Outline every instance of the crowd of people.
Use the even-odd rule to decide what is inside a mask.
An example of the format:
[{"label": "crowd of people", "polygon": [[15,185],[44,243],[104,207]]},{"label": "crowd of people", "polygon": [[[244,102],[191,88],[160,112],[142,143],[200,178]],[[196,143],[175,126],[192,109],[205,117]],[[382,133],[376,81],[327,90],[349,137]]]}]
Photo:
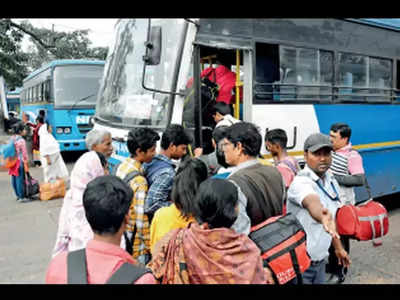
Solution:
[{"label": "crowd of people", "polygon": [[[136,269],[130,283],[165,284],[191,283],[212,284],[276,284],[271,270],[263,262],[260,251],[249,235],[252,227],[272,217],[288,213],[295,215],[304,228],[307,238],[307,251],[312,265],[302,274],[303,284],[342,283],[351,263],[348,238],[339,236],[335,223],[336,210],[347,202],[354,203],[352,187],[365,184],[365,179],[361,156],[351,148],[350,140],[351,128],[345,124],[333,124],[329,136],[319,133],[311,134],[304,143],[305,168],[300,168],[298,161],[287,153],[287,137],[284,129],[267,130],[264,140],[255,124],[235,120],[215,127],[208,142],[213,152],[205,154],[201,148],[195,149],[193,157],[187,153],[192,139],[183,126],[175,124],[168,126],[161,136],[150,128],[136,128],[129,131],[126,144],[131,155],[110,171],[107,161],[112,152],[111,134],[103,130],[93,130],[85,137],[89,151],[79,158],[71,172],[70,187],[64,199],[60,215],[56,241],[46,276],[46,283],[62,284],[76,282],[70,277],[78,263],[72,264],[73,254],[84,248],[84,259],[78,265],[83,264],[86,269],[85,283],[105,283],[112,279],[121,278],[126,265]],[[260,156],[261,146],[272,154],[272,163]],[[298,284],[296,277],[287,284]],[[160,151],[156,154],[156,144],[160,142]],[[217,122],[224,122],[222,113]],[[228,112],[229,120],[233,118]]]},{"label": "crowd of people", "polygon": [[[170,124],[161,135],[149,128],[136,128],[129,131],[126,143],[130,156],[111,169],[107,162],[113,151],[111,134],[105,130],[93,129],[86,136],[87,151],[76,161],[70,176],[60,153],[59,145],[52,135],[51,128],[43,115],[39,115],[35,124],[21,122],[14,125],[14,139],[20,162],[9,172],[18,202],[28,202],[24,195],[24,173],[29,172],[27,148],[24,138],[29,128],[33,129],[32,150],[39,150],[45,183],[57,178],[69,179],[70,183],[61,208],[56,239],[46,276],[45,283],[106,283],[165,284],[193,283],[208,284],[276,284],[272,271],[263,260],[259,249],[249,236],[251,229],[270,218],[291,213],[297,218],[306,233],[307,252],[311,260],[310,267],[302,273],[302,284],[343,283],[351,263],[349,238],[338,234],[335,222],[336,211],[344,204],[355,203],[354,186],[367,185],[361,157],[350,145],[351,127],[342,123],[333,124],[328,135],[313,133],[304,142],[304,165],[302,169],[296,158],[287,154],[287,132],[279,128],[267,131],[263,139],[257,126],[234,118],[232,109],[233,95],[231,91],[235,81],[234,75],[221,60],[214,73],[204,70],[201,76],[206,77],[220,85],[220,92],[210,111],[214,123],[213,130],[207,129],[202,132],[203,145],[189,155],[192,137],[182,125]],[[260,155],[262,146],[272,155],[272,162]],[[299,284],[296,277],[287,284]],[[156,154],[157,142],[161,150]]]}]

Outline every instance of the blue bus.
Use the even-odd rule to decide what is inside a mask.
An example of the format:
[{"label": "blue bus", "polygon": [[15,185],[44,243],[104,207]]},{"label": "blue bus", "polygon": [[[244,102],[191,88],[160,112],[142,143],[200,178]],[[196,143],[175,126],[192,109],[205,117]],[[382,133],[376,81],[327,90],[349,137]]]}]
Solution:
[{"label": "blue bus", "polygon": [[6,98],[7,108],[9,112],[13,112],[17,113],[18,116],[20,112],[20,93],[22,89],[23,88],[19,87],[12,91],[8,91],[6,94]]},{"label": "blue bus", "polygon": [[[202,115],[203,102],[200,91],[202,63],[215,64],[212,58],[221,54],[230,57],[231,70],[237,73],[236,89],[243,87],[242,105],[236,96],[235,115],[240,116],[238,107],[242,106],[243,120],[254,123],[260,128],[263,137],[267,129],[282,128],[288,133],[289,154],[304,161],[303,145],[306,138],[311,134],[317,132],[328,134],[333,123],[342,122],[349,124],[352,129],[351,142],[363,158],[365,172],[374,197],[400,192],[400,99],[398,95],[400,87],[400,21],[391,19],[282,19],[143,19],[122,19],[116,25],[116,36],[108,54],[105,73],[99,93],[94,121],[96,127],[108,129],[111,133],[115,150],[111,164],[127,156],[126,141],[128,129],[139,127],[150,127],[161,132],[171,123],[182,124],[194,133],[196,147],[201,145],[201,131],[207,126]],[[188,95],[187,82],[193,77],[194,95],[194,109],[186,109]],[[356,188],[356,198],[359,202],[369,197],[365,189]],[[271,157],[262,146],[261,152],[267,159]]]},{"label": "blue bus", "polygon": [[90,119],[94,114],[96,99],[103,73],[105,61],[81,60],[56,60],[33,72],[23,80],[23,88],[21,92],[21,113],[25,114],[29,117],[29,121],[35,123],[36,118],[42,110],[46,119],[53,128],[53,134],[60,145],[61,151],[77,151],[86,149],[85,138],[87,132],[91,130],[92,126]]}]

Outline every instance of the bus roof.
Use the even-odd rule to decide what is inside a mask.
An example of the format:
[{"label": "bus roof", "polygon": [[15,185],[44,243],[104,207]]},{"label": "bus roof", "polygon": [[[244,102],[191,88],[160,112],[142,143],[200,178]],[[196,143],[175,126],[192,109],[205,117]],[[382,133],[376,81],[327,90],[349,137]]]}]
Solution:
[{"label": "bus roof", "polygon": [[351,18],[353,19],[348,19],[348,20],[366,24],[371,26],[380,27],[393,30],[400,31],[400,18],[391,18],[393,19],[387,18],[382,19],[370,18],[355,19]]},{"label": "bus roof", "polygon": [[53,68],[57,66],[64,65],[88,65],[86,64],[93,65],[105,65],[105,61],[99,60],[94,60],[74,59],[65,59],[61,60],[55,60],[34,71],[30,74],[23,80],[24,82],[34,77],[44,71],[50,68]]}]

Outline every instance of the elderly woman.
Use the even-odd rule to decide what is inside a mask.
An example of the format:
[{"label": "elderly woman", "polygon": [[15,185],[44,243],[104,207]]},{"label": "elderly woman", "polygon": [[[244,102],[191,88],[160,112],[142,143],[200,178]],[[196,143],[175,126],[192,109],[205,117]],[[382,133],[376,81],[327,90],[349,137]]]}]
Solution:
[{"label": "elderly woman", "polygon": [[239,191],[233,183],[224,179],[208,179],[201,183],[194,200],[193,216],[197,222],[190,223],[187,228],[173,230],[168,233],[155,245],[151,262],[147,265],[152,271],[154,276],[163,284],[259,284],[267,283],[267,278],[263,266],[260,251],[247,235],[241,234],[230,228],[238,217],[238,197]]},{"label": "elderly woman", "polygon": [[108,173],[104,171],[108,163],[102,153],[94,151],[90,151],[85,153],[77,160],[71,173],[70,188],[66,194],[64,199],[59,218],[59,223],[56,241],[52,256],[54,256],[65,250],[72,251],[85,248],[88,241],[93,238],[93,233],[89,224],[86,219],[82,199],[85,188],[89,182],[98,177]]},{"label": "elderly woman", "polygon": [[108,159],[111,155],[113,151],[111,133],[106,130],[102,129],[93,129],[87,133],[85,140],[87,147],[89,151],[93,150],[101,153]]},{"label": "elderly woman", "polygon": [[44,182],[50,182],[50,180],[55,180],[61,178],[66,180],[69,175],[68,170],[62,157],[60,152],[60,148],[59,144],[52,134],[52,127],[47,123],[45,123],[40,126],[38,133],[39,137],[39,146],[41,159],[41,163],[43,168],[44,178]]}]

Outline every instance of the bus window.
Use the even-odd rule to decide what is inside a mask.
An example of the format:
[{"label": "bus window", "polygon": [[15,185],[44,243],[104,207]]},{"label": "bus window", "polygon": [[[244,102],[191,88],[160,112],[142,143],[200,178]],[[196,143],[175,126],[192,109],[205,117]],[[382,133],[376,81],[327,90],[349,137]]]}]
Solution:
[{"label": "bus window", "polygon": [[369,83],[371,88],[370,93],[375,94],[378,96],[373,98],[373,100],[378,101],[390,101],[391,92],[390,90],[392,87],[392,61],[388,59],[374,58],[370,56],[369,63],[369,67],[370,69],[369,74],[370,78]]},{"label": "bus window", "polygon": [[356,101],[371,101],[375,102],[390,101],[390,97],[392,82],[392,62],[388,59],[377,58],[347,53],[339,53],[339,68],[337,84],[339,89],[339,100]]},{"label": "bus window", "polygon": [[367,83],[367,57],[365,56],[346,53],[340,53],[338,58],[339,62],[338,78],[336,83],[339,89],[339,100],[361,101],[366,99],[362,96],[366,94]]}]

